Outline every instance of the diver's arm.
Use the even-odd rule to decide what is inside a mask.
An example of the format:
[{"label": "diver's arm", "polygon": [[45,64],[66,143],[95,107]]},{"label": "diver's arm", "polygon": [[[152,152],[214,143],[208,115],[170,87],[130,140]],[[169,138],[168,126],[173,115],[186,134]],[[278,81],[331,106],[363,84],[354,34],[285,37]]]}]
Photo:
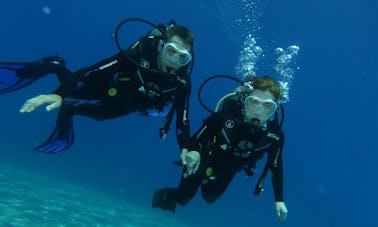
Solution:
[{"label": "diver's arm", "polygon": [[279,135],[281,141],[277,141],[276,145],[272,151],[268,152],[268,160],[269,170],[271,173],[272,181],[274,190],[275,200],[276,201],[284,201],[283,190],[283,163],[282,159],[283,143],[283,134]]},{"label": "diver's arm", "polygon": [[176,96],[175,103],[174,103],[176,110],[176,135],[180,151],[184,148],[187,148],[187,143],[189,142],[190,136],[190,132],[189,111],[189,103],[190,91],[190,87],[179,87]]},{"label": "diver's arm", "polygon": [[188,115],[189,111],[189,105],[190,87],[183,86],[177,88],[175,103],[174,102],[176,113],[176,135],[180,151],[180,156],[182,164],[187,167],[185,172],[183,173],[185,178],[195,173],[199,167],[200,161],[200,157],[199,153],[195,150],[189,150],[190,131],[190,127]]},{"label": "diver's arm", "polygon": [[80,77],[76,77],[75,73],[74,76],[70,76],[72,77],[66,80],[52,92],[52,94],[59,95],[62,99],[68,96],[74,92],[72,91],[74,91],[79,78]]},{"label": "diver's arm", "polygon": [[[88,76],[93,76],[93,74],[100,73],[102,70],[110,68],[116,68],[117,71],[121,71],[127,69],[131,63],[124,57],[124,54],[120,52],[116,54],[92,65],[84,68],[80,69],[67,78],[63,79],[61,84],[52,93],[60,96],[64,99],[65,97],[72,96],[77,87],[78,82],[80,81],[85,84],[85,78]],[[97,90],[92,92],[98,92]]]},{"label": "diver's arm", "polygon": [[[20,109],[20,113],[31,112],[37,108],[42,105],[48,105],[45,110],[50,111],[60,107],[64,98],[70,96],[74,96],[74,92],[77,87],[79,80],[85,84],[85,77],[92,73],[94,74],[98,72],[100,73],[103,69],[114,68],[113,72],[114,71],[125,72],[129,72],[136,69],[135,65],[125,57],[123,53],[120,53],[105,59],[91,66],[83,68],[72,74],[68,69],[64,68],[60,69],[60,72],[57,72],[58,77],[62,84],[57,88],[50,94],[45,94],[39,95],[27,100]],[[130,57],[134,57],[133,54],[128,52]],[[99,83],[103,83],[101,80]],[[99,92],[94,90],[93,92]],[[107,76],[109,75],[103,74]]]},{"label": "diver's arm", "polygon": [[284,141],[284,136],[282,132],[280,136],[280,141],[278,141],[278,145],[274,151],[275,152],[270,152],[268,153],[269,165],[269,169],[271,173],[272,181],[274,190],[275,202],[277,220],[278,222],[282,222],[286,220],[288,211],[285,204],[284,200],[283,191],[283,168],[282,153]]},{"label": "diver's arm", "polygon": [[[101,68],[105,66],[110,67],[116,67],[120,68],[120,62],[124,62],[122,53],[119,53],[111,57],[105,59],[91,66],[83,68],[74,73],[67,73],[59,77],[61,84],[59,87],[54,90],[51,94],[41,95],[35,97],[26,101],[22,108],[21,107],[20,112],[32,112],[38,107],[42,105],[49,104],[46,108],[47,111],[50,111],[60,107],[64,98],[69,96],[73,96],[74,92],[77,87],[78,82],[81,80],[85,84],[85,77],[90,73],[101,72]],[[97,90],[92,92],[98,92]]]}]

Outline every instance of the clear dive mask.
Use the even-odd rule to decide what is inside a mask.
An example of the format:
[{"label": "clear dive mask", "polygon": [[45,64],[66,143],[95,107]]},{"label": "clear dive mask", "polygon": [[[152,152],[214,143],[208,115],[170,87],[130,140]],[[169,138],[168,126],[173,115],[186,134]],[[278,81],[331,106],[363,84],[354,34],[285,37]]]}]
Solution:
[{"label": "clear dive mask", "polygon": [[192,59],[192,56],[187,49],[180,45],[176,43],[172,42],[169,42],[164,44],[162,51],[163,56],[166,60],[172,64],[172,65],[181,67],[186,65],[189,64]]},{"label": "clear dive mask", "polygon": [[278,106],[276,102],[269,98],[267,99],[263,99],[258,97],[254,95],[250,95],[245,98],[244,105],[244,109],[246,113],[250,116],[257,115],[255,116],[271,117],[275,112],[276,111]]}]

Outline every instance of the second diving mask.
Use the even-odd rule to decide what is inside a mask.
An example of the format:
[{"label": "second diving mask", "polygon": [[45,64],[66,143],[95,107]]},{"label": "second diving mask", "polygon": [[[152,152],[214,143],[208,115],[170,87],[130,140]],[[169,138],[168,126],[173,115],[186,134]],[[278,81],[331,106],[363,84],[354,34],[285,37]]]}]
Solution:
[{"label": "second diving mask", "polygon": [[271,99],[262,99],[254,95],[250,95],[245,98],[244,104],[244,108],[246,112],[250,115],[254,115],[261,116],[269,117],[272,116],[277,109],[278,106],[276,102],[275,102]]},{"label": "second diving mask", "polygon": [[162,48],[162,53],[165,59],[166,59],[173,65],[181,67],[186,65],[189,64],[192,59],[192,56],[187,49],[176,43],[172,42],[167,42],[169,43],[165,43],[163,49]]}]

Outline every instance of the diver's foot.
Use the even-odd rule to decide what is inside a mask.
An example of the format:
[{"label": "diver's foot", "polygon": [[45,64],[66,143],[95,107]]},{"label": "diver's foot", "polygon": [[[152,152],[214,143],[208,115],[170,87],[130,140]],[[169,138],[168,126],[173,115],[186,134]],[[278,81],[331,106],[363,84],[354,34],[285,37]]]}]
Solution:
[{"label": "diver's foot", "polygon": [[170,211],[174,212],[176,207],[176,202],[168,200],[168,193],[169,193],[175,190],[176,189],[170,188],[165,188],[167,189],[162,189],[155,191],[153,198],[152,206],[153,208],[158,207],[164,210]]}]

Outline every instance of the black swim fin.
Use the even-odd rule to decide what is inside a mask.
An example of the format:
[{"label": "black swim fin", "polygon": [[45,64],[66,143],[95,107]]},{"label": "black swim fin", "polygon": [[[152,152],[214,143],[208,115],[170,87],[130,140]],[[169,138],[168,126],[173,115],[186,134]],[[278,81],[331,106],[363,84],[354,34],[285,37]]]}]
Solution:
[{"label": "black swim fin", "polygon": [[54,130],[49,137],[44,143],[33,149],[33,150],[46,153],[53,154],[69,149],[73,144],[74,140],[73,119],[73,109],[72,105],[67,105],[63,104],[62,108],[60,110],[57,118],[56,125]]},{"label": "black swim fin", "polygon": [[65,63],[64,59],[56,56],[46,57],[41,60],[27,63],[21,62],[12,62],[0,63],[0,94],[3,94],[18,90],[31,84],[35,81],[46,75],[50,73],[57,73],[63,70],[67,70],[65,67]]},{"label": "black swim fin", "polygon": [[158,207],[164,210],[175,212],[176,206],[176,202],[174,201],[170,201],[169,198],[169,193],[171,193],[175,191],[175,189],[173,188],[167,188],[163,189],[155,190],[153,198],[152,205],[153,208]]}]

